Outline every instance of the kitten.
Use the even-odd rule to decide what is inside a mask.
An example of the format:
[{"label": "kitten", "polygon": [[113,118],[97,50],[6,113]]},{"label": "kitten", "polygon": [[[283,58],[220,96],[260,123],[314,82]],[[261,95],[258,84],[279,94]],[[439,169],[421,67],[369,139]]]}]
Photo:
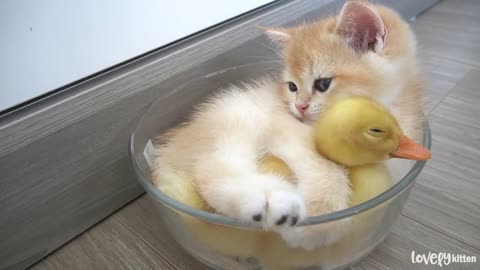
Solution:
[{"label": "kitten", "polygon": [[[160,185],[163,171],[180,171],[193,179],[200,193],[209,205],[218,212],[248,222],[258,222],[267,229],[281,230],[302,221],[306,216],[320,215],[348,208],[350,190],[347,172],[340,166],[322,157],[315,152],[310,125],[328,104],[340,97],[352,95],[362,95],[375,98],[391,109],[407,135],[418,138],[421,120],[421,100],[422,94],[415,54],[415,39],[408,25],[393,11],[387,8],[362,2],[351,1],[345,4],[338,16],[291,28],[268,28],[264,31],[283,47],[283,57],[285,68],[282,80],[266,79],[241,87],[230,87],[197,108],[189,121],[161,136],[164,144],[157,146],[157,157],[154,170],[154,183]],[[290,183],[278,176],[257,173],[257,161],[266,153],[270,153],[284,160],[298,179],[296,183]],[[283,236],[295,246],[309,247],[310,235],[297,236],[286,232]],[[324,242],[333,241],[334,236],[329,236]]]}]

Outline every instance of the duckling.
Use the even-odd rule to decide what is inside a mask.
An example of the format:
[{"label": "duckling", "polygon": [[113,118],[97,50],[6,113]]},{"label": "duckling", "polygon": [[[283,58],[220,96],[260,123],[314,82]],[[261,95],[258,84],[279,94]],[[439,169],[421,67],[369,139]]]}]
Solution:
[{"label": "duckling", "polygon": [[351,183],[351,187],[350,206],[358,205],[371,199],[382,193],[391,187],[392,183],[391,176],[387,168],[384,164],[378,163],[354,167],[350,169],[349,176]]},{"label": "duckling", "polygon": [[[388,110],[378,103],[370,99],[362,97],[351,97],[339,100],[331,105],[327,109],[316,122],[314,126],[314,138],[317,151],[325,157],[349,168],[349,175],[352,190],[351,201],[352,206],[362,203],[380,194],[391,186],[391,178],[385,166],[380,162],[390,158],[403,158],[415,160],[425,160],[431,157],[430,151],[404,135],[397,121]],[[288,165],[276,157],[268,156],[259,161],[259,171],[271,171],[284,176],[291,176],[292,172],[288,170]]]},{"label": "duckling", "polygon": [[362,203],[380,194],[391,186],[391,178],[385,166],[379,162],[392,158],[402,158],[414,160],[428,160],[431,156],[430,151],[416,142],[404,135],[397,121],[387,109],[375,101],[362,97],[351,97],[336,102],[321,116],[314,127],[314,133],[315,145],[318,152],[329,159],[350,168],[349,173],[352,189],[351,204],[354,205]]}]

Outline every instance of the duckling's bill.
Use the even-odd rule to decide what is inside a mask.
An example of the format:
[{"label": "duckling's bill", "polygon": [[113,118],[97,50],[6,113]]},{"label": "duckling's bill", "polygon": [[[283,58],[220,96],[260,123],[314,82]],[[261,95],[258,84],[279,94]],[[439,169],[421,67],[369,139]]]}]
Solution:
[{"label": "duckling's bill", "polygon": [[402,158],[414,160],[427,160],[431,158],[431,152],[425,147],[417,143],[413,140],[404,135],[401,135],[399,141],[399,145],[398,149],[394,152],[389,155],[393,158]]}]

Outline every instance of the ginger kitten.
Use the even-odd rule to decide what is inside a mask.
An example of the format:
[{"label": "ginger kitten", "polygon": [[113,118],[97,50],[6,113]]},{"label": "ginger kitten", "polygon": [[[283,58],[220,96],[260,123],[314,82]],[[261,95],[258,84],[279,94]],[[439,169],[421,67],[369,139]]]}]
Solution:
[{"label": "ginger kitten", "polygon": [[[265,229],[279,230],[299,223],[307,216],[319,215],[348,208],[350,190],[347,172],[340,166],[324,158],[315,152],[310,125],[328,104],[340,97],[352,95],[363,95],[377,99],[391,109],[408,136],[418,138],[421,116],[421,102],[422,92],[415,55],[415,39],[408,25],[393,11],[387,8],[362,2],[351,1],[345,4],[338,16],[327,18],[314,23],[291,28],[269,28],[264,31],[282,46],[285,68],[282,80],[266,79],[245,86],[226,89],[197,108],[190,120],[161,136],[162,144],[157,146],[157,155],[154,171],[154,183],[161,186],[162,177],[167,173],[180,172],[192,178],[203,198],[217,212],[249,222],[261,223]],[[284,160],[295,174],[297,181],[294,185],[275,175],[258,173],[257,162],[265,153],[270,153]],[[301,236],[285,233],[284,238],[295,246],[311,247],[312,236],[307,234]],[[336,238],[332,235],[321,241],[330,242]]]},{"label": "ginger kitten", "polygon": [[392,10],[382,6],[372,5],[362,1],[352,1],[346,3],[338,16],[324,19],[317,22],[286,29],[265,29],[269,36],[283,46],[283,57],[286,67],[283,80],[288,83],[290,91],[283,91],[283,96],[289,101],[291,112],[301,120],[314,120],[323,107],[338,97],[352,95],[366,95],[377,99],[392,109],[405,124],[408,136],[420,129],[419,117],[422,113],[422,104],[423,90],[416,61],[416,40],[408,25]]}]

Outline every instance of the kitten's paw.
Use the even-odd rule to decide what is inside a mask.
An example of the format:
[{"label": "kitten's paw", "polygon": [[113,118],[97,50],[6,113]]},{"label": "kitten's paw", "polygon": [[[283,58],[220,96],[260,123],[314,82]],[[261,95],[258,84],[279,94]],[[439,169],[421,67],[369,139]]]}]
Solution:
[{"label": "kitten's paw", "polygon": [[259,191],[254,191],[252,190],[249,194],[244,196],[239,206],[240,210],[239,211],[240,216],[238,217],[241,219],[248,222],[254,221],[255,222],[263,222],[266,217],[266,210],[267,212],[266,206],[268,202],[267,198],[264,193],[265,192]]},{"label": "kitten's paw", "polygon": [[306,216],[306,208],[303,199],[297,194],[293,192],[287,191],[277,190],[279,191],[273,191],[268,195],[267,214],[265,224],[267,228],[274,228],[280,226],[287,226],[285,227],[293,226],[300,222],[304,220]]},{"label": "kitten's paw", "polygon": [[249,194],[243,197],[240,207],[240,215],[243,220],[251,221],[260,223],[266,229],[271,229],[294,226],[304,220],[306,216],[306,209],[305,204],[300,195],[296,193],[293,187],[289,184],[281,180],[274,177],[267,176],[257,178],[250,188]]}]

